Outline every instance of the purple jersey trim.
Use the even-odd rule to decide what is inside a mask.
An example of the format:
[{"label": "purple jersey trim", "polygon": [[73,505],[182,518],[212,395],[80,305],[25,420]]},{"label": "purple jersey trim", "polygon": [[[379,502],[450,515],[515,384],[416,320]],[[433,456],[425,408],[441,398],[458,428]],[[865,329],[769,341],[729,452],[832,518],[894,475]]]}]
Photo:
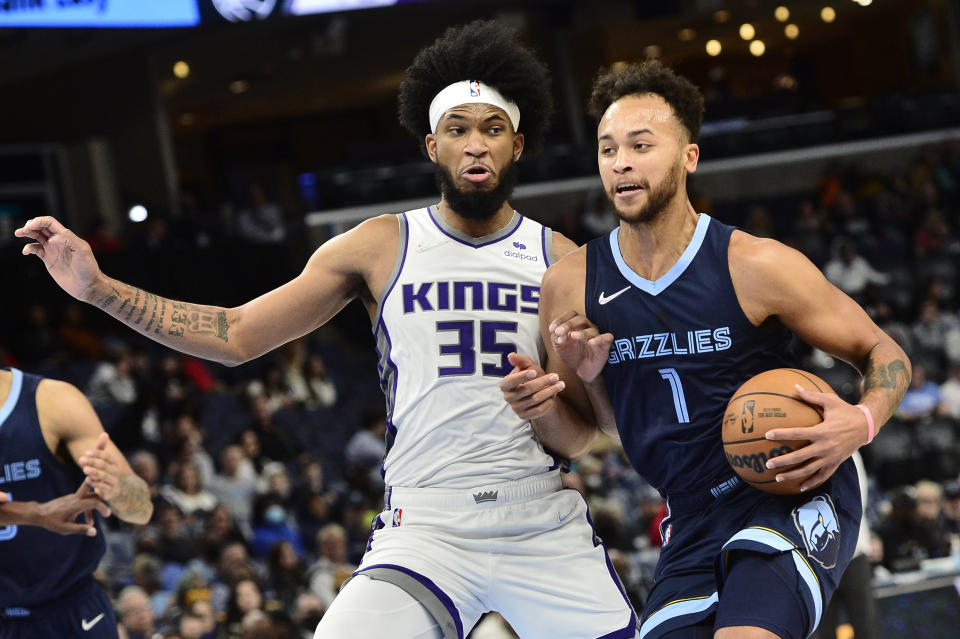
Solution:
[{"label": "purple jersey trim", "polygon": [[404,234],[398,247],[398,251],[402,251],[399,264],[396,268],[396,272],[391,274],[391,280],[385,292],[379,301],[377,314],[373,324],[375,330],[377,325],[381,323],[384,304],[385,304],[389,296],[399,279],[405,262],[407,248],[409,243],[409,223],[404,212],[399,215]]},{"label": "purple jersey trim", "polygon": [[545,266],[548,268],[551,264],[551,257],[548,253],[547,239],[547,235],[548,231],[553,232],[545,226],[541,226],[541,235],[542,253],[544,257]]},{"label": "purple jersey trim", "polygon": [[440,232],[458,243],[474,248],[479,248],[499,242],[508,238],[516,232],[522,224],[524,218],[520,215],[515,227],[505,234],[485,242],[475,244],[463,240],[447,231],[433,215],[432,207],[427,207],[427,211],[430,218]]},{"label": "purple jersey trim", "polygon": [[597,639],[635,639],[637,631],[637,618],[621,581],[617,575],[607,552],[605,545],[597,534],[594,524],[590,515],[589,506],[587,506],[586,513],[586,518],[592,532],[594,546],[600,546],[603,550],[605,560],[608,571],[612,579],[617,587],[627,606],[631,610],[631,614],[628,624],[624,628],[602,635]]},{"label": "purple jersey trim", "polygon": [[408,575],[426,587],[438,600],[446,609],[455,622],[459,639],[464,639],[464,634],[463,627],[459,612],[456,607],[451,598],[445,593],[431,580],[427,577],[407,568],[393,564],[374,564],[357,570],[353,575],[361,574],[366,571],[377,568],[393,570]]}]

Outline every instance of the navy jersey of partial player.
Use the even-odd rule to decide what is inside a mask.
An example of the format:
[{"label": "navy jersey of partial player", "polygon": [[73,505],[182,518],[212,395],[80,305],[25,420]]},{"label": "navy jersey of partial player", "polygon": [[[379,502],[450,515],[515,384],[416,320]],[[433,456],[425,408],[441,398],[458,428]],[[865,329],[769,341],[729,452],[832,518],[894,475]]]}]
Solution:
[{"label": "navy jersey of partial player", "polygon": [[[0,526],[0,609],[37,604],[55,599],[80,581],[89,579],[104,553],[105,545],[99,514],[97,518],[98,535],[92,538],[81,535],[63,536],[35,526]],[[41,431],[36,405],[36,389],[42,378],[12,369],[13,381],[7,399],[0,408],[0,490],[10,493],[12,500],[44,502],[75,492],[84,479],[81,470],[71,462],[66,464],[57,459],[48,448]]]},{"label": "navy jersey of partial player", "polygon": [[618,229],[588,243],[585,298],[587,316],[603,332],[611,332],[614,338],[604,376],[625,451],[637,471],[662,492],[706,488],[732,474],[721,444],[721,424],[725,407],[735,390],[752,376],[765,370],[795,365],[791,347],[793,334],[774,321],[756,328],[743,313],[735,293],[728,266],[728,247],[733,228],[701,214],[693,238],[676,264],[655,282],[642,278],[625,263],[618,248]]}]

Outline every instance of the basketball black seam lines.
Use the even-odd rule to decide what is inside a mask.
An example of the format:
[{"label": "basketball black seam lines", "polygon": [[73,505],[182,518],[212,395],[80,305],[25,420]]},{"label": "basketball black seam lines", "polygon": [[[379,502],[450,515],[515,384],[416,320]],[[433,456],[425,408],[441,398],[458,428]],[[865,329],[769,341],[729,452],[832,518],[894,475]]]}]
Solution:
[{"label": "basketball black seam lines", "polygon": [[736,396],[729,401],[732,403],[738,399],[755,395],[764,395],[782,397],[794,401],[811,408],[823,419],[823,413],[820,407],[809,403],[799,398],[783,394],[764,391],[755,391]]},{"label": "basketball black seam lines", "polygon": [[815,381],[806,374],[806,372],[798,369],[789,368],[785,369],[796,373],[801,376],[812,384],[816,388],[818,392],[824,392]]}]

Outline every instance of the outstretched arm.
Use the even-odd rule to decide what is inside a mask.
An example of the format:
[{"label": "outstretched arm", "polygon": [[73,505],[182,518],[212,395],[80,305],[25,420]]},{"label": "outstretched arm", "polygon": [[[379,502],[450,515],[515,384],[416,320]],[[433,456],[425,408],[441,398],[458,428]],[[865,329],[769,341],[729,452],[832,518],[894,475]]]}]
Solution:
[{"label": "outstretched arm", "polygon": [[146,483],[133,472],[123,455],[109,439],[88,400],[73,386],[64,382],[46,379],[41,382],[37,391],[37,403],[38,415],[45,439],[56,448],[62,443],[87,477],[85,484],[100,499],[108,503],[118,518],[131,523],[146,524],[152,516],[153,507]]},{"label": "outstretched arm", "polygon": [[257,357],[282,344],[305,335],[327,321],[365,288],[365,272],[360,269],[383,262],[379,258],[397,243],[397,224],[392,215],[369,220],[318,248],[300,275],[289,282],[239,307],[229,308],[190,303],[164,298],[106,276],[100,269],[88,244],[52,217],[39,217],[30,220],[14,234],[34,241],[23,248],[24,255],[38,255],[56,282],[73,297],[96,306],[143,335],[176,350],[229,365],[236,365]]},{"label": "outstretched arm", "polygon": [[[806,342],[855,366],[864,376],[864,391],[859,401],[869,412],[878,431],[895,411],[908,387],[911,375],[911,365],[904,351],[873,322],[860,306],[827,280],[802,254],[775,241],[758,239],[738,232],[732,238],[730,250],[730,267],[738,297],[748,317],[757,325],[773,315]],[[806,429],[777,429],[766,433],[769,439],[804,439],[812,441],[810,445],[767,462],[769,468],[778,468],[802,462],[802,467],[779,475],[783,480],[809,476],[801,488],[805,490],[825,481],[845,459],[867,442],[868,431],[867,416],[858,408],[831,394],[816,393],[804,388],[798,391],[803,399],[824,407],[824,422]]]}]

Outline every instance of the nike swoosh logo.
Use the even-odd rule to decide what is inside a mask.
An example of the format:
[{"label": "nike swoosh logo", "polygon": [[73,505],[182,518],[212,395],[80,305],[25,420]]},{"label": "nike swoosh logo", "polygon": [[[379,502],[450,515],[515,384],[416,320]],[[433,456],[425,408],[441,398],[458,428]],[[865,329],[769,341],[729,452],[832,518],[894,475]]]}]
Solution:
[{"label": "nike swoosh logo", "polygon": [[601,292],[598,301],[600,305],[604,305],[608,303],[629,290],[632,287],[628,286],[619,291],[608,296],[605,295],[605,292]]},{"label": "nike swoosh logo", "polygon": [[81,623],[83,631],[88,631],[104,618],[104,613],[100,613],[100,614],[89,621],[83,618]]},{"label": "nike swoosh logo", "polygon": [[425,246],[421,245],[418,245],[417,250],[418,253],[423,253],[448,243],[448,240],[444,240],[430,245]]}]

